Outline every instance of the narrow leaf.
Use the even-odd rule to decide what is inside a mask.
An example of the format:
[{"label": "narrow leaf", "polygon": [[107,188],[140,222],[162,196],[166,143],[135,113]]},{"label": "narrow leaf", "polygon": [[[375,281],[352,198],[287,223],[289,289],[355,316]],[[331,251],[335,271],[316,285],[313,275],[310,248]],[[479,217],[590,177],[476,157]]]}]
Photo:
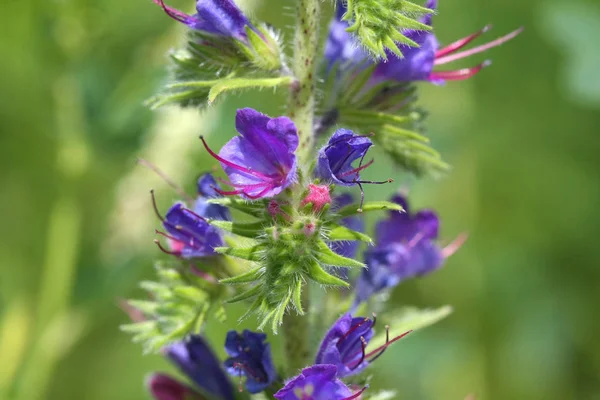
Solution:
[{"label": "narrow leaf", "polygon": [[252,88],[271,88],[290,85],[295,80],[290,76],[282,76],[284,77],[268,78],[237,78],[221,80],[212,87],[208,95],[208,102],[211,103],[222,93],[229,91]]},{"label": "narrow leaf", "polygon": [[228,284],[237,284],[248,283],[253,282],[260,279],[264,273],[264,267],[257,267],[243,274],[228,278],[222,279],[218,282]]},{"label": "narrow leaf", "polygon": [[[404,210],[401,205],[392,202],[386,201],[374,201],[372,202],[364,202],[362,209],[362,213],[367,212],[374,211],[378,211],[385,210],[403,212]],[[359,210],[360,204],[354,204],[341,208],[337,213],[337,218],[343,218],[361,213]]]},{"label": "narrow leaf", "polygon": [[321,241],[317,246],[317,250],[315,251],[315,255],[321,263],[331,266],[347,268],[355,267],[362,268],[366,267],[366,265],[360,262],[340,255],[333,251],[328,245]]},{"label": "narrow leaf", "polygon": [[341,279],[334,276],[326,272],[317,262],[313,262],[305,267],[307,276],[312,280],[323,285],[349,287],[349,283],[346,282]]}]

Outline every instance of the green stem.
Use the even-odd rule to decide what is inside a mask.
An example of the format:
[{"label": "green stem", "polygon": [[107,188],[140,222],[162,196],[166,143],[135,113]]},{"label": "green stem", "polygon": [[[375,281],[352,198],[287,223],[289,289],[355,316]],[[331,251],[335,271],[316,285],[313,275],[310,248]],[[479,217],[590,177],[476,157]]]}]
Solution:
[{"label": "green stem", "polygon": [[[287,365],[287,375],[290,377],[297,375],[299,370],[308,365],[310,356],[309,345],[310,340],[309,335],[310,330],[308,317],[297,314],[294,310],[284,315],[282,327],[283,331],[284,349]],[[308,311],[309,305],[309,285],[305,285],[302,292],[302,303],[304,311]]]},{"label": "green stem", "polygon": [[297,18],[294,45],[295,50],[292,71],[297,81],[291,88],[288,109],[288,115],[295,123],[298,130],[299,140],[299,145],[297,153],[301,166],[306,165],[313,156],[314,138],[313,128],[314,124],[315,89],[316,77],[315,71],[317,58],[320,6],[321,0],[297,0]]}]

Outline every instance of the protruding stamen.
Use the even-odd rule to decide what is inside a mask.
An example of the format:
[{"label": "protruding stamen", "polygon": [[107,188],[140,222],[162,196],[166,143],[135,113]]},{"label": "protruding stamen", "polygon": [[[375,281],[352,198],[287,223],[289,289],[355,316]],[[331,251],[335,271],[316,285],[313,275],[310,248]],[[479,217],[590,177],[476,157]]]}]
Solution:
[{"label": "protruding stamen", "polygon": [[362,389],[351,396],[343,399],[341,400],[350,400],[357,399],[363,392],[369,388],[369,385],[367,385],[362,388]]},{"label": "protruding stamen", "polygon": [[[384,353],[387,348],[388,347],[384,347],[380,352],[380,353],[375,355],[370,361],[371,362],[375,361],[378,358]],[[390,340],[389,336],[389,332],[390,326],[388,325],[385,326],[386,334],[386,344],[388,344]]]},{"label": "protruding stamen", "polygon": [[361,345],[361,356],[360,360],[353,366],[348,368],[351,370],[354,370],[360,366],[363,362],[364,361],[366,356],[366,352],[365,351],[368,343],[367,343],[366,339],[362,336],[360,337]]},{"label": "protruding stamen", "polygon": [[389,332],[389,327],[386,327],[386,342],[385,344],[370,352],[366,355],[366,357],[370,357],[374,355],[376,356],[369,360],[370,363],[374,361],[376,359],[383,354],[383,351],[387,349],[390,345],[399,340],[407,335],[413,331],[411,330],[406,332],[390,340],[389,339],[388,330]]},{"label": "protruding stamen", "polygon": [[435,58],[437,59],[461,49],[477,38],[491,29],[493,25],[487,25],[480,30],[464,38],[458,40],[450,44],[439,50],[435,54]]},{"label": "protruding stamen", "polygon": [[205,148],[213,158],[226,165],[230,167],[243,172],[262,179],[268,180],[272,180],[274,178],[264,174],[236,164],[230,161],[223,158],[210,149],[205,140],[203,136],[199,136]]},{"label": "protruding stamen", "polygon": [[371,329],[374,329],[376,325],[377,319],[376,314],[374,311],[372,314],[373,320],[372,324]]},{"label": "protruding stamen", "polygon": [[491,60],[487,60],[474,67],[461,69],[452,71],[433,71],[430,75],[430,79],[433,80],[441,79],[444,80],[464,80],[469,78],[475,75],[485,67],[491,65]]},{"label": "protruding stamen", "polygon": [[159,219],[163,222],[165,222],[165,220],[164,218],[160,213],[158,209],[154,192],[153,188],[150,192],[152,201],[153,208],[155,213]]},{"label": "protruding stamen", "polygon": [[208,282],[213,283],[218,283],[218,280],[213,276],[206,272],[201,270],[197,265],[193,264],[192,264],[190,268],[190,272]]},{"label": "protruding stamen", "polygon": [[159,240],[155,239],[154,242],[161,251],[166,254],[175,256],[179,257],[181,253],[177,252],[169,251],[163,247]]},{"label": "protruding stamen", "polygon": [[447,258],[449,257],[458,251],[466,241],[468,238],[468,234],[466,233],[461,233],[453,241],[441,250],[441,253],[442,257]]},{"label": "protruding stamen", "polygon": [[514,38],[522,32],[524,28],[522,27],[514,31],[497,39],[487,43],[468,50],[438,58],[436,58],[433,65],[439,65],[447,63],[470,56],[476,54],[480,53],[487,50],[498,46]]},{"label": "protruding stamen", "polygon": [[193,202],[193,199],[165,173],[152,163],[142,158],[138,158],[137,161],[140,164],[150,169],[172,188],[181,196],[190,202]]},{"label": "protruding stamen", "polygon": [[162,7],[166,14],[178,21],[185,23],[191,20],[198,22],[193,16],[184,13],[174,8],[167,6],[164,2],[164,0],[153,0],[154,3]]},{"label": "protruding stamen", "polygon": [[407,246],[410,248],[411,248],[417,245],[419,241],[423,239],[425,237],[423,233],[424,232],[419,232],[408,242]]},{"label": "protruding stamen", "polygon": [[205,220],[207,219],[199,215],[193,211],[185,207],[181,209],[183,210],[181,211],[186,212],[194,217],[195,217],[203,221],[207,221]]},{"label": "protruding stamen", "polygon": [[367,322],[370,321],[368,318],[364,318],[362,321],[357,324],[353,326],[339,339],[338,343],[343,341],[346,338],[353,332],[361,326]]}]

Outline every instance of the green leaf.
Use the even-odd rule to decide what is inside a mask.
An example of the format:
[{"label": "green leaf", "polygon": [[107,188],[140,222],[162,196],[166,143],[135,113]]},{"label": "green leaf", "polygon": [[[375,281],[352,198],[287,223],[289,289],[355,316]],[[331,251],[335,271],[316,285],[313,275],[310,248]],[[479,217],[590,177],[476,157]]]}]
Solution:
[{"label": "green leaf", "polygon": [[236,78],[219,80],[210,90],[208,96],[208,102],[211,103],[221,94],[228,91],[252,88],[272,88],[280,86],[289,86],[294,80],[294,78],[290,76],[281,76],[283,77],[269,78]]},{"label": "green leaf", "polygon": [[337,215],[336,218],[343,218],[354,215],[367,212],[376,211],[392,211],[405,212],[401,205],[392,202],[386,201],[372,201],[370,202],[365,202],[362,207],[362,209],[359,208],[361,204],[354,204],[344,207],[337,211]]},{"label": "green leaf", "polygon": [[222,205],[239,211],[254,217],[263,218],[267,205],[264,201],[249,202],[237,197],[221,197],[221,198],[208,199],[209,203]]},{"label": "green leaf", "polygon": [[262,286],[258,284],[259,285],[257,285],[230,298],[225,301],[228,303],[233,303],[245,300],[253,297],[259,295],[262,290]]}]

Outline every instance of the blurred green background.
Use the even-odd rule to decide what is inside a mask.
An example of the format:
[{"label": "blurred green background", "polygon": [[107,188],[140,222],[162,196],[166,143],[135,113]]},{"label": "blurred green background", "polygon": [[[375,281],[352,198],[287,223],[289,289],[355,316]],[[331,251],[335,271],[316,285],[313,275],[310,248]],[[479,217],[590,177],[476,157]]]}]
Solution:
[{"label": "blurred green background", "polygon": [[[472,80],[439,87],[422,85],[422,102],[431,112],[429,122],[432,141],[454,167],[447,177],[414,182],[408,177],[396,180],[410,185],[414,204],[437,208],[443,217],[442,234],[446,243],[463,231],[471,237],[444,269],[425,279],[404,283],[394,295],[395,303],[425,306],[453,305],[456,313],[439,324],[402,341],[377,362],[373,387],[398,389],[401,399],[462,399],[471,392],[484,399],[600,399],[600,256],[597,243],[600,232],[600,47],[600,5],[592,0],[515,0],[499,1],[443,0],[435,22],[439,39],[447,43],[493,21],[492,37],[524,25],[527,29],[517,40],[488,54],[496,63]],[[211,166],[196,137],[200,133],[209,134],[216,148],[233,134],[233,117],[236,107],[251,105],[274,115],[281,112],[280,98],[268,91],[228,99],[202,113],[167,109],[152,113],[142,105],[164,78],[167,49],[183,39],[182,29],[149,0],[65,0],[61,1],[9,0],[0,4],[0,192],[1,234],[0,247],[0,399],[146,399],[143,380],[151,370],[173,370],[160,356],[147,356],[117,327],[127,319],[117,306],[119,298],[137,295],[136,282],[153,274],[151,259],[158,254],[152,243],[154,221],[147,191],[154,187],[164,208],[176,195],[151,172],[135,165],[135,157],[143,157],[160,166],[176,181],[193,190],[196,174]],[[244,6],[282,29],[289,39],[293,0],[246,1]],[[379,156],[371,175],[387,177],[390,165]],[[211,326],[208,333],[220,349],[223,326]],[[368,196],[386,195],[396,188],[389,186],[368,191]],[[175,6],[190,8],[190,2],[172,0]]]}]

